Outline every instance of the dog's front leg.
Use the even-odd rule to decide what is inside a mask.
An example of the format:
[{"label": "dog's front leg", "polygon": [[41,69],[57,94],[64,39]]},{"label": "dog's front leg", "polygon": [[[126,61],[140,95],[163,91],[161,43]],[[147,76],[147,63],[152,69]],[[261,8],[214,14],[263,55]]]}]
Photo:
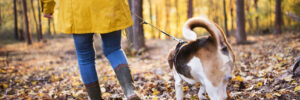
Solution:
[{"label": "dog's front leg", "polygon": [[202,85],[201,84],[198,94],[198,96],[200,100],[206,100],[207,99],[205,95],[205,87]]},{"label": "dog's front leg", "polygon": [[172,69],[174,70],[173,73],[175,81],[175,88],[176,96],[176,100],[182,100],[183,98],[183,93],[182,84],[182,80],[179,75],[175,70],[175,68]]}]

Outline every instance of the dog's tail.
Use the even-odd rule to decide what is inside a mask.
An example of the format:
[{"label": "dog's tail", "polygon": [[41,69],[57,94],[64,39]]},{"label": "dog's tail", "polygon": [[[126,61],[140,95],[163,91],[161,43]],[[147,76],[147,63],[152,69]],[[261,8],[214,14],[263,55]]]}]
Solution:
[{"label": "dog's tail", "polygon": [[212,22],[207,19],[198,17],[194,18],[189,19],[184,25],[183,28],[183,35],[185,39],[190,40],[195,40],[197,39],[197,35],[196,34],[193,30],[193,28],[198,27],[202,27],[206,29],[211,35],[213,39],[216,43],[219,43],[221,38],[221,40],[224,40],[220,37],[225,37],[224,34],[216,24]]},{"label": "dog's tail", "polygon": [[[204,18],[196,17],[197,18],[192,18],[190,19],[184,24],[183,29],[183,35],[185,39],[190,40],[195,40],[197,39],[197,35],[196,34],[193,30],[193,28],[198,27],[202,27],[206,29],[211,35],[211,36],[217,47],[217,48],[221,46],[223,43],[223,47],[225,43],[229,48],[231,52],[232,52],[232,50],[231,46],[228,42],[226,36],[220,26],[216,24],[213,22],[209,21],[209,20]],[[235,59],[234,54],[232,53],[232,56],[235,61]]]}]

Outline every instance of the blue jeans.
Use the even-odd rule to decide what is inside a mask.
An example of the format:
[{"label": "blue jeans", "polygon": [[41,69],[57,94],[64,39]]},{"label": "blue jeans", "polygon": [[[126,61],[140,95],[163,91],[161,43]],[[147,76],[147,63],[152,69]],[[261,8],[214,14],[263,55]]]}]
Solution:
[{"label": "blue jeans", "polygon": [[[73,38],[74,40],[77,57],[78,62],[81,76],[84,83],[85,84],[93,83],[98,81],[97,73],[95,69],[95,52],[93,44],[93,37],[94,33],[89,33],[91,34],[73,34]],[[101,34],[102,42],[102,46],[104,54],[109,61],[114,70],[119,64],[126,64],[128,63],[126,57],[126,56],[121,48],[121,31],[119,30],[120,31],[116,31],[109,33],[105,34]]]}]

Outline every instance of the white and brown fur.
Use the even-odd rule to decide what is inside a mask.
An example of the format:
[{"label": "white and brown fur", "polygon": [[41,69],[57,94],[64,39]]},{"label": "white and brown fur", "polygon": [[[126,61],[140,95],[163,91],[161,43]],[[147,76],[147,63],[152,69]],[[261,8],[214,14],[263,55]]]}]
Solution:
[{"label": "white and brown fur", "polygon": [[[183,31],[183,37],[189,41],[182,46],[181,46],[175,58],[174,57],[175,50],[173,49],[170,53],[168,59],[169,64],[173,72],[175,81],[176,99],[181,100],[183,99],[182,80],[183,80],[191,84],[198,83],[200,82],[202,84],[198,93],[199,99],[207,99],[203,94],[206,92],[211,100],[225,100],[229,98],[226,90],[227,84],[231,79],[231,72],[234,65],[234,55],[232,51],[231,47],[227,40],[225,35],[221,28],[216,24],[206,19],[202,18],[191,18],[184,24]],[[211,36],[199,38],[197,38],[196,33],[192,30],[196,27],[203,27],[209,32]]]}]

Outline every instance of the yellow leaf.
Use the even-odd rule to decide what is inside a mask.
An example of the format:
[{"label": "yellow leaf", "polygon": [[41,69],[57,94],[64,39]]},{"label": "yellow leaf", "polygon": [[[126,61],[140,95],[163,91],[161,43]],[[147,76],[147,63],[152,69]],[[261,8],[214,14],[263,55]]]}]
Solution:
[{"label": "yellow leaf", "polygon": [[255,86],[257,87],[261,87],[262,86],[262,82],[260,82]]},{"label": "yellow leaf", "polygon": [[282,95],[276,92],[277,93],[273,93],[275,94],[273,95],[280,96]]},{"label": "yellow leaf", "polygon": [[296,81],[292,81],[291,84],[297,84],[297,82]]},{"label": "yellow leaf", "polygon": [[161,93],[154,88],[151,90],[153,91],[152,95],[159,95],[157,94]]},{"label": "yellow leaf", "polygon": [[266,96],[268,99],[272,99],[273,97],[271,94],[267,93]]},{"label": "yellow leaf", "polygon": [[55,80],[54,76],[52,74],[51,76],[51,82],[54,82]]},{"label": "yellow leaf", "polygon": [[48,70],[52,67],[48,66],[46,67],[46,71],[50,71]]},{"label": "yellow leaf", "polygon": [[37,93],[38,96],[43,97],[43,93]]},{"label": "yellow leaf", "polygon": [[157,97],[153,97],[155,98],[152,98],[152,100],[158,100]]},{"label": "yellow leaf", "polygon": [[79,82],[75,81],[75,82],[71,84],[74,86],[79,86],[81,84]]},{"label": "yellow leaf", "polygon": [[237,76],[231,80],[236,81],[242,82],[243,80],[241,76]]},{"label": "yellow leaf", "polygon": [[183,91],[186,91],[190,88],[188,86],[184,86],[183,89]]},{"label": "yellow leaf", "polygon": [[16,83],[20,83],[22,81],[17,79],[15,81]]},{"label": "yellow leaf", "polygon": [[30,82],[32,83],[32,85],[36,85],[37,81]]},{"label": "yellow leaf", "polygon": [[295,91],[300,91],[300,85],[298,86],[296,86],[294,90]]},{"label": "yellow leaf", "polygon": [[281,57],[277,57],[277,60],[281,61],[283,59]]},{"label": "yellow leaf", "polygon": [[8,86],[8,85],[4,83],[2,86],[5,88],[9,87]]},{"label": "yellow leaf", "polygon": [[104,92],[103,95],[105,97],[107,97],[111,95],[110,93]]}]

